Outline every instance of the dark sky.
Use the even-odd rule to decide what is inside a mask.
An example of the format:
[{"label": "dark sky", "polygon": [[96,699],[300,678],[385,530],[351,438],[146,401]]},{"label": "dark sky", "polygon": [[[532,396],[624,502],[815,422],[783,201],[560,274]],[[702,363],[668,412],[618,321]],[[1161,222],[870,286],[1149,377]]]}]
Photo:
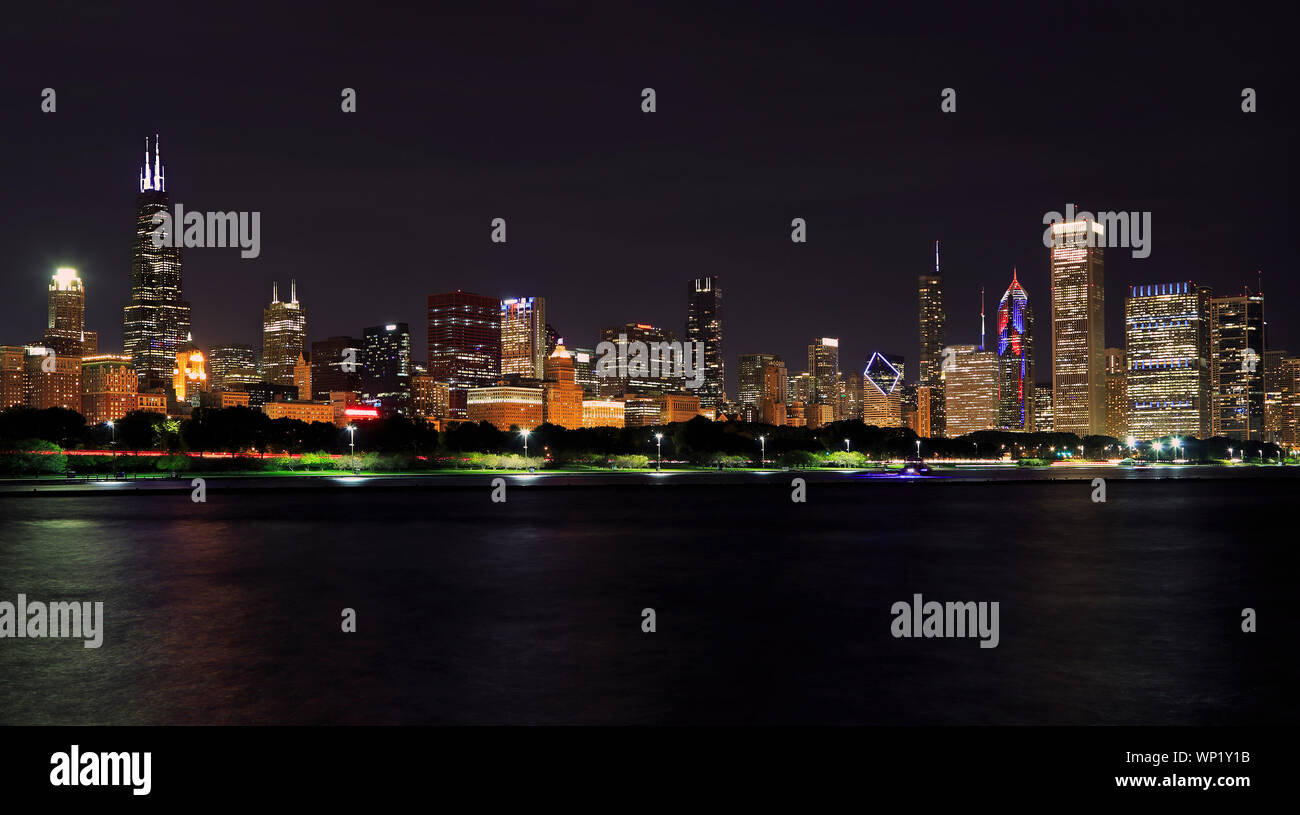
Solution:
[{"label": "dark sky", "polygon": [[[88,321],[107,350],[120,348],[121,308],[127,302],[137,174],[145,135],[160,131],[169,193],[189,210],[260,210],[262,257],[248,261],[229,249],[186,250],[185,285],[198,344],[260,341],[260,316],[274,281],[296,277],[312,340],[394,320],[410,322],[417,359],[425,357],[424,297],[457,287],[498,296],[546,296],[551,320],[570,345],[594,345],[600,326],[639,320],[683,329],[687,279],[707,273],[722,276],[728,390],[734,397],[737,354],[775,351],[801,371],[813,336],[840,336],[843,369],[860,369],[874,350],[905,355],[910,380],[917,360],[916,275],[930,268],[934,239],[943,240],[950,343],[978,342],[980,286],[986,286],[990,319],[1015,265],[1038,316],[1038,379],[1049,379],[1048,250],[1041,245],[1043,214],[1074,202],[1088,210],[1152,211],[1153,253],[1141,261],[1118,249],[1107,252],[1108,345],[1123,345],[1123,294],[1130,283],[1192,279],[1224,292],[1254,285],[1262,268],[1271,346],[1300,351],[1294,230],[1295,60],[1289,25],[1236,7],[1221,18],[1089,2],[1068,15],[1046,3],[1014,14],[986,4],[885,13],[862,5],[750,4],[727,13],[686,7],[612,13],[582,2],[534,11],[423,13],[355,4],[236,12],[224,4],[90,10],[60,3],[0,21],[0,121],[6,138],[0,343],[32,342],[44,328],[46,283],[55,265],[76,265],[88,285]],[[489,242],[489,221],[507,218],[509,243]],[[1259,113],[1240,112],[1241,88],[1257,89]],[[790,243],[793,217],[808,220],[808,244]],[[339,111],[343,87],[357,89],[358,113]],[[940,113],[940,90],[957,90],[957,113]],[[643,87],[657,89],[658,112],[640,112]],[[39,112],[44,87],[57,90],[57,113]]]}]

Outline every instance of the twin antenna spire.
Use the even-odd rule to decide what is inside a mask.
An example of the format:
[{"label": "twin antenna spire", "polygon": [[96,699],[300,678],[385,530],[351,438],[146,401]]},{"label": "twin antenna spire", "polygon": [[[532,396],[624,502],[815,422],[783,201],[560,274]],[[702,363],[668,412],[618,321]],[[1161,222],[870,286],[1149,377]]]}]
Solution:
[{"label": "twin antenna spire", "polygon": [[[296,279],[291,279],[291,298],[289,302],[293,303],[297,303],[296,290]],[[278,291],[278,281],[273,281],[272,298],[272,302],[275,303],[279,302]]]},{"label": "twin antenna spire", "polygon": [[150,156],[150,139],[146,136],[144,161],[140,174],[139,181],[141,193],[153,191],[161,192],[165,191],[164,175],[160,157],[160,139],[156,133],[153,139],[153,146],[152,171]]}]

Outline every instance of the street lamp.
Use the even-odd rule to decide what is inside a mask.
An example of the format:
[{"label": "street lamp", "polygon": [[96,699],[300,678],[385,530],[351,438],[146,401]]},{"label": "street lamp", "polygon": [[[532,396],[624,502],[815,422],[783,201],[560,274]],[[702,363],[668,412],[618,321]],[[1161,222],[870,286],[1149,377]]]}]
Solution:
[{"label": "street lamp", "polygon": [[523,439],[523,446],[524,458],[527,459],[528,455],[527,449],[528,441],[528,437],[530,430],[521,430],[521,434]]},{"label": "street lamp", "polygon": [[112,454],[112,473],[113,477],[116,477],[116,470],[115,461],[116,457],[115,434],[115,423],[110,419],[107,424],[112,432],[112,439],[111,444]]},{"label": "street lamp", "polygon": [[1231,462],[1233,458],[1233,448],[1229,446],[1228,450],[1229,454],[1229,461],[1231,464]]},{"label": "street lamp", "polygon": [[917,456],[919,460],[921,456],[921,440],[917,438],[916,442],[917,452]]},{"label": "street lamp", "polygon": [[350,432],[350,450],[351,464],[355,474],[357,473],[357,469],[355,459],[355,425],[348,425],[346,429]]},{"label": "street lamp", "polygon": [[850,440],[845,438],[846,452],[851,452],[851,449]]},{"label": "street lamp", "polygon": [[657,451],[656,470],[657,472],[661,471],[662,451],[662,433],[656,433],[655,436],[657,443]]},{"label": "street lamp", "polygon": [[765,436],[760,436],[760,443],[761,451],[760,466],[765,468]]},{"label": "street lamp", "polygon": [[1152,446],[1156,461],[1158,464],[1160,451],[1161,451],[1163,446],[1161,442],[1157,441],[1153,441]]},{"label": "street lamp", "polygon": [[1174,437],[1172,441],[1173,446],[1176,450],[1175,455],[1175,462],[1181,457],[1181,439],[1178,437]]}]

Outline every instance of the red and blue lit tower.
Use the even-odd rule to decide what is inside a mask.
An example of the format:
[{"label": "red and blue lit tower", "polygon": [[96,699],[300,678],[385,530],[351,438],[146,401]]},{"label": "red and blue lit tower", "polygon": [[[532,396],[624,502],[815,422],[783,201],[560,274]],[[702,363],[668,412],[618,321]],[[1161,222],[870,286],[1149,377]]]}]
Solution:
[{"label": "red and blue lit tower", "polygon": [[1000,301],[997,314],[999,377],[999,395],[998,426],[1003,429],[1033,431],[1034,382],[1033,363],[1033,317],[1027,294],[1020,285],[1014,269],[1012,281]]}]

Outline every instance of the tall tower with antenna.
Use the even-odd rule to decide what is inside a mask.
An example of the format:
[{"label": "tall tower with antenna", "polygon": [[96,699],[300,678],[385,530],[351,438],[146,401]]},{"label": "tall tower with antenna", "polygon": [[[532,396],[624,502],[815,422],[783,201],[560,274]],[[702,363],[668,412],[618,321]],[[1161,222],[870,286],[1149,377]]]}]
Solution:
[{"label": "tall tower with antenna", "polygon": [[[156,134],[151,142],[146,136],[144,158],[139,174],[136,213],[136,233],[133,245],[131,299],[123,313],[123,351],[131,356],[142,388],[170,387],[176,362],[176,352],[192,340],[190,304],[182,298],[182,251],[177,240],[161,241],[172,245],[154,246],[153,232],[180,234],[170,222],[169,204],[160,152],[159,139]],[[167,219],[155,224],[155,215],[168,214]]]}]

